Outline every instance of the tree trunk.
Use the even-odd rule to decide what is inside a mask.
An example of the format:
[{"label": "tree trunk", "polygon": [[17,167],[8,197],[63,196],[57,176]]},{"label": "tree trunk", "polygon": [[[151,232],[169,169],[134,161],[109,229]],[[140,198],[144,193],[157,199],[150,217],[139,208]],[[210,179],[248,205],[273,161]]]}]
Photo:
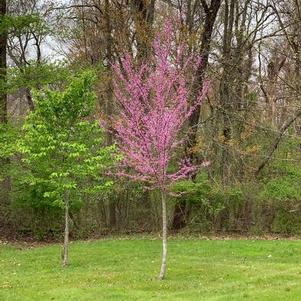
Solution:
[{"label": "tree trunk", "polygon": [[[0,35],[0,124],[6,125],[8,121],[7,106],[6,72],[7,74],[7,32],[5,28]],[[0,163],[4,171],[3,175],[4,179],[0,181],[0,224],[7,224],[9,221],[9,212],[10,202],[9,198],[10,188],[10,179],[8,175],[8,165],[10,160],[7,158],[0,158]],[[0,0],[0,26],[3,26],[3,20],[6,15],[6,0]]]},{"label": "tree trunk", "polygon": [[152,26],[154,21],[155,5],[156,0],[132,0],[131,2],[135,27],[135,32],[137,44],[137,56],[140,60],[148,57],[150,53],[151,43],[151,36]]},{"label": "tree trunk", "polygon": [[[197,77],[195,81],[193,90],[196,92],[192,96],[192,104],[194,104],[198,96],[198,91],[203,85],[205,73],[209,62],[209,54],[211,47],[211,43],[214,26],[217,16],[219,10],[221,5],[222,0],[212,0],[209,7],[208,6],[206,1],[202,0],[201,2],[205,13],[205,19],[204,30],[201,39],[201,46],[199,51],[202,56],[202,63],[197,71]],[[198,108],[194,110],[189,119],[189,132],[187,141],[185,147],[185,153],[189,155],[189,159],[193,162],[196,156],[191,151],[197,142],[197,134],[198,126],[200,115],[200,106]],[[182,200],[176,204],[174,212],[172,227],[173,230],[180,230],[186,226],[186,221],[190,211],[185,200]],[[189,16],[188,20],[192,20],[192,16]],[[189,27],[192,26],[188,23]]]},{"label": "tree trunk", "polygon": [[[107,116],[111,117],[113,113],[113,93],[112,72],[111,67],[114,63],[113,50],[112,28],[111,19],[111,5],[109,0],[105,0],[105,15],[104,13],[105,20],[106,53],[106,59],[108,63],[107,69],[108,77],[105,105],[105,112]],[[114,200],[110,198],[108,205],[108,226],[112,232],[116,227],[116,204]],[[105,132],[106,138],[106,145],[110,147],[113,143],[113,138],[112,129],[110,128]]]},{"label": "tree trunk", "polygon": [[29,106],[30,111],[34,111],[35,107],[34,108],[34,103],[32,97],[31,92],[29,88],[25,88],[25,94],[28,106]]},{"label": "tree trunk", "polygon": [[161,192],[162,212],[162,248],[163,246],[162,253],[162,261],[161,268],[160,272],[159,279],[162,280],[164,279],[166,274],[167,260],[167,220],[166,199],[166,195],[165,191],[162,190]]},{"label": "tree trunk", "polygon": [[233,137],[233,130],[231,125],[233,124],[232,115],[234,108],[233,100],[235,96],[233,93],[233,86],[235,82],[235,66],[233,60],[233,51],[232,42],[234,35],[235,27],[234,29],[235,21],[235,0],[230,0],[225,2],[225,5],[223,25],[224,29],[223,34],[222,61],[223,71],[221,77],[219,95],[220,93],[220,104],[222,113],[221,117],[223,121],[223,143],[220,166],[223,186],[225,186],[230,183],[231,171],[231,157],[229,143]]},{"label": "tree trunk", "polygon": [[[6,66],[7,52],[7,33],[5,29],[4,28],[3,33],[0,34],[0,79],[1,83],[0,100],[0,122],[3,123],[7,123],[7,103],[6,82],[6,70],[7,64]],[[2,20],[6,15],[6,0],[0,0],[0,25],[3,21]]]},{"label": "tree trunk", "polygon": [[69,243],[69,196],[67,195],[65,195],[65,201],[64,199],[65,205],[65,224],[64,239],[63,258],[63,266],[66,267],[69,263],[68,249]]}]

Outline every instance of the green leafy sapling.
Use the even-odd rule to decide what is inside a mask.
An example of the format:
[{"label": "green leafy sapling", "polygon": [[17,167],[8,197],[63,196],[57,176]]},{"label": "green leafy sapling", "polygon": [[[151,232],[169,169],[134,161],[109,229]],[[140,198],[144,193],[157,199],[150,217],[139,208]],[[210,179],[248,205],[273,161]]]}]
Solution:
[{"label": "green leafy sapling", "polygon": [[105,171],[114,163],[114,146],[104,146],[103,139],[103,132],[99,125],[92,117],[96,96],[92,89],[93,82],[95,77],[93,73],[87,71],[72,80],[70,85],[63,91],[53,91],[47,90],[34,94],[35,110],[31,112],[25,122],[23,129],[23,137],[20,142],[20,149],[23,154],[23,162],[27,168],[23,181],[30,189],[39,187],[42,192],[40,202],[47,203],[51,206],[55,206],[64,209],[65,223],[63,256],[63,266],[68,265],[69,223],[69,212],[71,207],[79,204],[82,200],[83,194],[109,189],[112,183],[105,175]]}]

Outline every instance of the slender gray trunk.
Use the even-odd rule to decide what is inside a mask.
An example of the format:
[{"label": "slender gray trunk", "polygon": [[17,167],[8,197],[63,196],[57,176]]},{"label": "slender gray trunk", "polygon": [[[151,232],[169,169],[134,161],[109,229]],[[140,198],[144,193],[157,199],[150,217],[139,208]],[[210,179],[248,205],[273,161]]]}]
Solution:
[{"label": "slender gray trunk", "polygon": [[165,191],[162,190],[161,192],[162,212],[162,248],[163,246],[162,253],[162,261],[161,268],[160,272],[159,279],[162,280],[164,279],[166,274],[167,260],[167,223],[166,196]]},{"label": "slender gray trunk", "polygon": [[69,263],[68,249],[69,243],[69,196],[66,196],[65,194],[65,224],[64,239],[63,258],[63,265],[64,267],[68,265]]}]

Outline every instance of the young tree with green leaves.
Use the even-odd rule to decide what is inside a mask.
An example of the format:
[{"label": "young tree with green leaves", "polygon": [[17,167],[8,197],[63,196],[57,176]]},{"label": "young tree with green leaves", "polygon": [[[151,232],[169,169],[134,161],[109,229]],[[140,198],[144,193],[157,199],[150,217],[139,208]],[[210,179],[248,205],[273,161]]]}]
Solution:
[{"label": "young tree with green leaves", "polygon": [[69,223],[69,213],[73,206],[80,204],[84,194],[102,191],[110,187],[113,183],[104,176],[105,169],[113,163],[114,146],[105,147],[103,141],[103,133],[98,123],[91,118],[96,98],[92,88],[94,77],[93,72],[85,72],[73,79],[70,85],[63,91],[54,91],[46,90],[35,94],[35,110],[30,113],[23,128],[23,137],[20,141],[20,150],[24,157],[23,160],[27,170],[22,180],[23,185],[28,185],[29,189],[34,189],[41,193],[39,201],[64,209],[65,223],[63,258],[63,266],[68,265]]}]

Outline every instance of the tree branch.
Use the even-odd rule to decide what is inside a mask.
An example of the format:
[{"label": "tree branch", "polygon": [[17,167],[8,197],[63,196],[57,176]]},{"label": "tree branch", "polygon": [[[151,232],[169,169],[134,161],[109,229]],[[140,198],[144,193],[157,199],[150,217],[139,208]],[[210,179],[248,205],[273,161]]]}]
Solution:
[{"label": "tree branch", "polygon": [[274,153],[277,149],[279,144],[280,144],[282,136],[283,136],[286,131],[290,126],[297,118],[301,116],[301,110],[298,110],[296,114],[281,127],[279,135],[277,137],[274,142],[270,151],[268,155],[262,162],[257,169],[255,173],[255,176],[258,177],[258,176],[262,170],[267,164],[271,159]]}]

